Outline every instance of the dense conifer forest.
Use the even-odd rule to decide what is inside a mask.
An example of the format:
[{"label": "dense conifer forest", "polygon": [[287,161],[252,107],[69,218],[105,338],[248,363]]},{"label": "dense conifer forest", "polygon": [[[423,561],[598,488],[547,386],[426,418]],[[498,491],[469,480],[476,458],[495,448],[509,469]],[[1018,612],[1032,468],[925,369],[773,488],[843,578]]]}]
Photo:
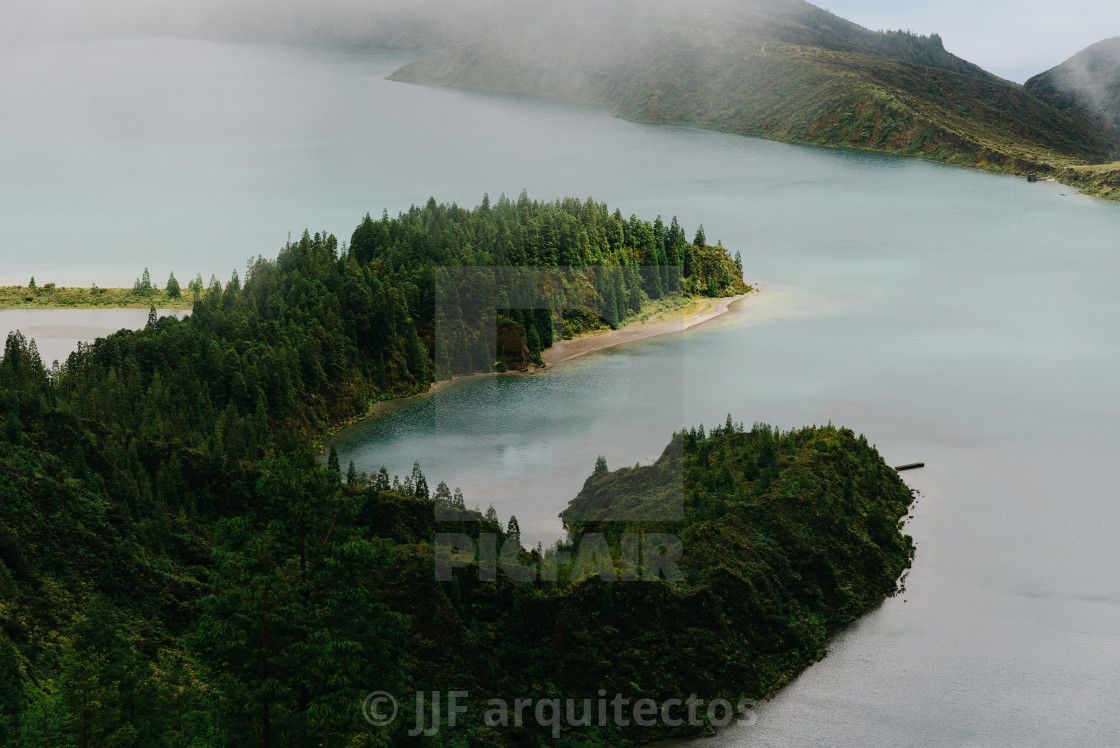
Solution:
[{"label": "dense conifer forest", "polygon": [[[432,489],[418,465],[402,480],[318,462],[310,446],[332,423],[364,413],[378,399],[424,392],[438,376],[531,366],[544,348],[592,315],[615,327],[649,300],[672,294],[728,295],[744,291],[741,266],[699,231],[690,242],[677,222],[629,220],[594,201],[533,202],[524,194],[467,209],[431,201],[396,217],[364,217],[347,244],[320,232],[286,244],[274,262],[258,258],[227,282],[199,288],[189,318],[151,318],[146,328],[104,338],[49,367],[19,333],[6,339],[0,371],[0,745],[86,746],[245,745],[538,744],[552,739],[538,727],[499,729],[466,719],[461,730],[408,739],[404,723],[376,731],[362,719],[361,700],[369,691],[466,690],[478,695],[573,694],[606,687],[647,695],[668,689],[759,695],[823,652],[825,634],[891,590],[912,549],[896,528],[910,496],[864,440],[831,428],[789,433],[735,427],[678,435],[652,472],[596,470],[574,506],[614,481],[656,480],[669,460],[680,466],[685,514],[669,530],[685,537],[687,581],[614,586],[564,565],[550,582],[481,581],[477,563],[438,583],[433,573],[436,533],[491,534],[504,543],[518,528],[472,509],[442,481]],[[437,276],[444,267],[470,267],[493,279],[493,315],[481,320],[469,314],[471,289],[453,304]],[[644,737],[641,732],[598,727],[564,732],[569,744],[618,744]],[[519,293],[503,294],[503,268],[538,268]],[[558,558],[562,547],[514,553],[528,566]],[[759,639],[736,639],[739,617],[750,617]],[[649,613],[675,622],[664,629],[637,631]],[[711,583],[731,572],[738,586]]]}]

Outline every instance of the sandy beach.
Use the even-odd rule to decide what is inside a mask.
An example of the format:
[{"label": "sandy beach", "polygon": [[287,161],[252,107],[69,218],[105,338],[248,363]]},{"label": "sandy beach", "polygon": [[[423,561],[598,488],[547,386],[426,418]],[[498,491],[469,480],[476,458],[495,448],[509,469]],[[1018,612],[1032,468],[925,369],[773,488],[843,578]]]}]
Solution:
[{"label": "sandy beach", "polygon": [[[478,373],[434,382],[428,391],[412,397],[427,395],[451,384],[478,377],[522,375],[542,372],[553,366],[591,353],[667,335],[683,333],[730,312],[732,306],[751,295],[759,293],[757,289],[751,293],[716,299],[698,298],[682,309],[666,311],[640,322],[635,322],[618,329],[557,342],[550,348],[542,352],[543,367],[537,367],[526,372],[514,371],[500,373]],[[329,439],[375,415],[387,406],[409,398],[400,398],[372,404],[366,413],[349,419],[332,427],[316,441],[316,447],[321,450],[329,443]]]},{"label": "sandy beach", "polygon": [[714,299],[702,299],[684,310],[659,314],[645,321],[632,323],[618,329],[557,342],[541,354],[546,368],[591,353],[631,343],[671,334],[681,333],[727,313],[732,305],[751,294],[742,294],[737,296]]},{"label": "sandy beach", "polygon": [[588,334],[568,340],[556,341],[554,345],[540,354],[545,366],[532,368],[527,371],[511,371],[499,373],[477,373],[434,382],[429,393],[455,382],[475,377],[520,375],[538,373],[554,366],[591,353],[662,336],[681,333],[710,321],[730,311],[731,306],[752,294],[748,293],[730,297],[711,299],[704,298],[696,299],[685,308],[660,313],[644,321],[634,322],[617,329]]}]

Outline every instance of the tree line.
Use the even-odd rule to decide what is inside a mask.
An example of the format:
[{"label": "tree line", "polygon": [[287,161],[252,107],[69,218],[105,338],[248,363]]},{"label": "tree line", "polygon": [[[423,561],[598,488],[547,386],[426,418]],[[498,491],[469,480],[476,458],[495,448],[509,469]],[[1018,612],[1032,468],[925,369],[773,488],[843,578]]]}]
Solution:
[{"label": "tree line", "polygon": [[[184,318],[150,316],[147,326],[82,345],[66,361],[44,366],[33,342],[14,332],[5,342],[0,375],[0,745],[227,745],[237,741],[270,745],[311,745],[353,737],[358,691],[422,681],[423,647],[415,618],[382,598],[402,570],[393,547],[431,537],[435,504],[466,532],[520,533],[513,518],[504,530],[493,515],[471,510],[442,481],[432,492],[419,468],[402,482],[317,464],[308,445],[333,422],[364,412],[377,399],[425,391],[436,376],[522,364],[564,333],[565,310],[575,307],[615,326],[649,300],[675,293],[724,294],[744,291],[741,272],[722,247],[708,247],[701,230],[690,243],[677,221],[627,219],[594,200],[532,201],[524,194],[467,209],[432,201],[391,218],[366,216],[342,245],[333,235],[308,232],[286,243],[275,260],[255,259],[241,276],[195,288],[193,314]],[[469,313],[476,287],[460,288],[458,304],[437,305],[437,268],[474,267],[501,281],[501,268],[547,269],[525,277],[521,296],[494,282],[488,320]],[[151,287],[146,273],[135,286]]]}]

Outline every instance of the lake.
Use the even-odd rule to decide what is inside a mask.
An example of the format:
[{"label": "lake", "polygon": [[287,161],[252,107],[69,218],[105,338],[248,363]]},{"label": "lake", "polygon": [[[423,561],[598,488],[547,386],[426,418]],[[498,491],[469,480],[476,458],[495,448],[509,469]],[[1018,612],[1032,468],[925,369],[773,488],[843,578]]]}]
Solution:
[{"label": "lake", "polygon": [[[9,308],[0,310],[0,339],[6,340],[11,331],[19,331],[27,338],[34,341],[44,364],[49,368],[54,361],[65,362],[68,356],[77,349],[79,343],[90,344],[99,337],[104,337],[123,329],[140,329],[148,323],[149,311],[144,309],[73,308]],[[185,310],[169,310],[161,309],[156,311],[159,317],[172,315],[181,318],[190,313]]]},{"label": "lake", "polygon": [[328,230],[345,240],[364,212],[395,212],[428,198],[474,206],[485,192],[548,199],[587,195],[644,218],[677,216],[690,233],[702,222],[708,239],[742,252],[747,280],[764,288],[729,315],[688,333],[581,358],[543,375],[465,379],[423,398],[390,404],[382,416],[337,438],[343,464],[404,475],[418,459],[430,481],[462,486],[468,503],[517,514],[526,536],[547,541],[560,533],[558,514],[603,453],[611,467],[651,461],[681,425],[764,421],[786,428],[832,421],[868,435],[891,465],[923,460],[928,467],[903,475],[921,493],[907,527],[919,550],[905,590],[837,636],[830,653],[757,711],[756,725],[733,727],[695,745],[1100,745],[1120,742],[1120,718],[1111,707],[1120,684],[1120,504],[1111,465],[1118,448],[1120,345],[1120,206],[1076,195],[1068,188],[911,160],[793,146],[703,131],[626,123],[595,109],[514,96],[459,92],[383,81],[409,55],[354,48],[150,40],[90,42],[13,50],[0,67],[0,164],[0,283],[129,284],[146,265],[160,285],[167,272],[226,276],[252,255],[274,256],[290,232]]}]

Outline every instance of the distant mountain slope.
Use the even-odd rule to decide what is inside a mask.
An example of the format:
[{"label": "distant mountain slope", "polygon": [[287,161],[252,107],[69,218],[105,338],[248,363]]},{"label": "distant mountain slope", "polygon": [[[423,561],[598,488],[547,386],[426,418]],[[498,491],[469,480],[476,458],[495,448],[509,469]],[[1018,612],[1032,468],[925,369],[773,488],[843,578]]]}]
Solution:
[{"label": "distant mountain slope", "polygon": [[405,66],[390,77],[397,80],[465,88],[528,93],[607,106],[614,114],[631,120],[683,124],[791,141],[871,149],[1005,170],[1047,170],[1050,163],[1102,162],[1113,147],[1101,129],[1075,113],[1060,111],[1026,94],[1023,89],[945,51],[938,36],[923,37],[901,32],[875,33],[800,0],[717,0],[661,7],[632,0],[565,5],[563,10],[515,13],[502,28],[443,54]]},{"label": "distant mountain slope", "polygon": [[1120,35],[1097,43],[1083,50],[1061,64],[1028,80],[1024,86],[1027,91],[1043,101],[1060,109],[1076,112],[1101,125],[1116,142],[1120,143]]}]

